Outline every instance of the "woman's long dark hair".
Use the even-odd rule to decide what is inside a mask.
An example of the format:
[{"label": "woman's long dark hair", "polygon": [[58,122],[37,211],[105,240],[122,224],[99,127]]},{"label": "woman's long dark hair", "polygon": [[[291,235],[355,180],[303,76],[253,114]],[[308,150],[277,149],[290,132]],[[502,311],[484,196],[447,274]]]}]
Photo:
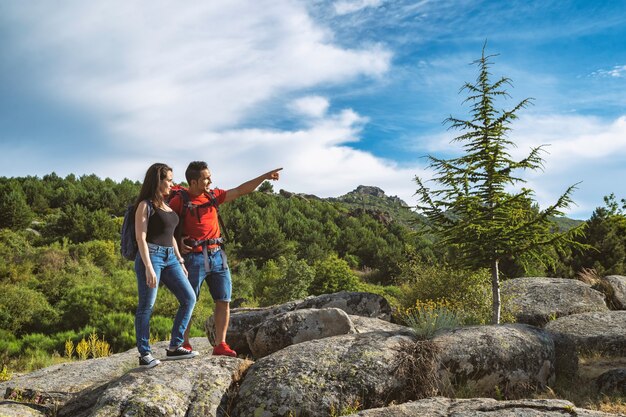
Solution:
[{"label": "woman's long dark hair", "polygon": [[164,203],[164,199],[162,194],[159,191],[160,182],[166,178],[169,171],[173,169],[164,163],[155,163],[148,168],[145,176],[140,193],[135,203],[135,212],[140,202],[146,200],[151,200],[156,207],[162,207]]}]

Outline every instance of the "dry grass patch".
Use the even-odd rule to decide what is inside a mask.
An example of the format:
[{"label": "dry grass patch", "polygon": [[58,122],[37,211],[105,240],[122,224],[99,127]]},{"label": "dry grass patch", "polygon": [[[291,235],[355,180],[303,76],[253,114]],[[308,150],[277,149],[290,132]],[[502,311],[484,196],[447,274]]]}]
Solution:
[{"label": "dry grass patch", "polygon": [[440,363],[440,347],[429,340],[418,340],[411,342],[403,342],[400,347],[396,361],[396,375],[402,380],[407,380],[407,386],[404,395],[406,400],[415,400],[434,396],[438,394],[438,371]]}]

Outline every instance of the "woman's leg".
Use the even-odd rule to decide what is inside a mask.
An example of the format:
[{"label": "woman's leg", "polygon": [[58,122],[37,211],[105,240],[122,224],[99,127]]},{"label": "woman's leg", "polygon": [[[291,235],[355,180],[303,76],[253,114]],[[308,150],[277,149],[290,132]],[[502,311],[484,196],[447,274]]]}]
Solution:
[{"label": "woman's leg", "polygon": [[157,284],[155,288],[151,288],[147,286],[145,268],[144,264],[139,255],[135,262],[135,270],[137,278],[138,294],[138,304],[135,317],[135,324],[136,342],[138,350],[141,356],[151,352],[149,341],[150,337],[150,320],[154,304],[156,300],[161,272],[161,268],[156,255],[151,254],[151,259],[157,278]]},{"label": "woman's leg", "polygon": [[174,349],[182,345],[184,338],[184,334],[190,321],[196,301],[196,295],[187,277],[184,273],[181,266],[172,254],[172,260],[163,271],[161,278],[164,284],[175,296],[179,302],[179,308],[175,317],[171,334],[170,348]]}]

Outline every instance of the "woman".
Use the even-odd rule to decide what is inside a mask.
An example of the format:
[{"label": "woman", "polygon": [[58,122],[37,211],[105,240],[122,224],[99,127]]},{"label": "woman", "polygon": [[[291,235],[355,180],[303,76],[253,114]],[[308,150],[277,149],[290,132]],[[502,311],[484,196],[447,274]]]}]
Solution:
[{"label": "woman", "polygon": [[165,164],[155,163],[147,170],[140,194],[135,204],[135,233],[138,246],[138,251],[135,261],[135,270],[137,278],[139,300],[135,318],[136,341],[140,356],[139,363],[141,367],[152,368],[161,362],[152,356],[149,342],[150,334],[150,320],[160,281],[175,295],[180,304],[173,325],[170,344],[166,354],[166,359],[184,359],[196,356],[197,352],[182,347],[184,333],[189,323],[196,300],[195,293],[187,278],[187,273],[174,236],[174,231],[179,221],[178,215],[169,207],[163,198],[170,193],[172,185],[172,169]]}]

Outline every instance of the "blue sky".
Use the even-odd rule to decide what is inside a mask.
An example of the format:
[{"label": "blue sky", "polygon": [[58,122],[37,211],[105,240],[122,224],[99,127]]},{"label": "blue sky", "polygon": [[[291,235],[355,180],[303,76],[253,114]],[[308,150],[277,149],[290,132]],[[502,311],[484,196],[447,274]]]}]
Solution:
[{"label": "blue sky", "polygon": [[188,161],[202,159],[210,164],[216,185],[227,189],[272,168],[282,166],[285,172],[276,188],[322,196],[340,196],[360,184],[374,185],[415,205],[413,176],[430,177],[423,155],[456,156],[460,149],[449,141],[456,135],[441,123],[447,116],[467,117],[459,90],[464,82],[474,80],[477,68],[469,64],[479,56],[486,39],[488,53],[497,54],[492,75],[512,78],[511,99],[497,105],[508,109],[524,98],[534,97],[534,105],[520,113],[510,137],[518,146],[512,154],[521,159],[533,145],[550,144],[544,171],[524,175],[541,206],[553,202],[569,185],[580,182],[569,216],[584,219],[612,192],[626,198],[626,75],[626,1],[508,1],[262,0],[129,2],[118,0],[103,2],[29,0],[0,2],[0,176],[95,174],[103,177],[141,179],[148,165],[159,160],[173,165],[175,178],[181,181]]}]

